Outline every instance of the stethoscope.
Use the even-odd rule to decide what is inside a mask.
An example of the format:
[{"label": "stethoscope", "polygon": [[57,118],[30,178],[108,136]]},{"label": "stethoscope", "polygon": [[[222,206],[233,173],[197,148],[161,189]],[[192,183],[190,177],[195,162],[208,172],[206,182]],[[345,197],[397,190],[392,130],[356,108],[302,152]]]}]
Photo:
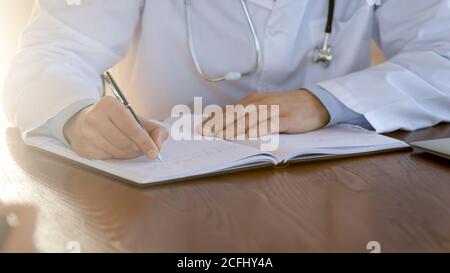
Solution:
[{"label": "stethoscope", "polygon": [[[192,28],[191,7],[190,0],[184,0],[186,23],[186,29],[190,53],[195,66],[201,77],[207,81],[211,82],[234,81],[252,75],[258,71],[261,65],[262,59],[262,53],[260,43],[247,5],[246,0],[240,0],[241,5],[254,43],[256,58],[255,62],[252,67],[252,68],[247,71],[241,72],[229,72],[222,76],[213,76],[204,71],[198,60],[193,39]],[[326,69],[331,63],[333,59],[332,49],[329,43],[330,36],[332,32],[332,25],[334,16],[335,0],[329,0],[327,22],[325,30],[325,34],[322,46],[315,49],[313,57],[313,62],[319,64],[323,64]]]}]

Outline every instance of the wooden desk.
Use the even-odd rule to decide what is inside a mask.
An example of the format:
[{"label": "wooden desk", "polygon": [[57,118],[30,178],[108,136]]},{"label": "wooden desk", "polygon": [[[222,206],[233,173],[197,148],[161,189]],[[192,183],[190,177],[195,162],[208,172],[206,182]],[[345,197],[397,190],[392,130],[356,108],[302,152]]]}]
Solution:
[{"label": "wooden desk", "polygon": [[[260,170],[143,189],[133,187],[101,174],[80,167],[47,154],[32,150],[24,145],[16,129],[6,129],[1,142],[0,198],[1,202],[30,204],[39,209],[35,242],[40,251],[65,252],[67,244],[72,241],[79,242],[83,252],[143,251],[188,252],[210,251],[223,252],[262,252],[345,251],[368,252],[365,245],[370,241],[379,241],[383,252],[400,251],[450,251],[450,162],[433,156],[404,152],[298,165],[278,170]],[[450,125],[441,125],[434,128],[411,133],[395,133],[391,135],[409,141],[450,136]]]}]

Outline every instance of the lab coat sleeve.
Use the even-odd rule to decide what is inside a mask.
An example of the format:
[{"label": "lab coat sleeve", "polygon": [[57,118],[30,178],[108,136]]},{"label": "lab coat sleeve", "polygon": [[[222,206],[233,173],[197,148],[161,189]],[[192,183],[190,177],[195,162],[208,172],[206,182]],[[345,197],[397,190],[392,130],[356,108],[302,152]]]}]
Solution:
[{"label": "lab coat sleeve", "polygon": [[366,128],[367,129],[373,129],[367,121],[364,116],[351,110],[330,93],[326,90],[315,84],[311,84],[303,88],[307,90],[319,99],[328,112],[330,117],[330,122],[325,126],[328,127],[338,124],[343,123],[358,125]]},{"label": "lab coat sleeve", "polygon": [[64,109],[81,101],[96,102],[103,94],[102,82],[99,75],[119,61],[126,53],[128,45],[133,37],[141,12],[143,1],[139,0],[82,0],[79,5],[70,5],[68,1],[54,0],[38,0],[35,6],[35,15],[22,34],[20,50],[13,59],[3,87],[2,101],[5,113],[9,121],[20,128],[23,138],[29,132],[45,124]]},{"label": "lab coat sleeve", "polygon": [[84,100],[80,100],[65,108],[61,111],[54,117],[49,120],[46,124],[48,126],[40,126],[46,129],[39,130],[41,133],[46,132],[46,136],[51,136],[58,140],[65,145],[70,146],[70,145],[64,134],[64,127],[67,122],[76,114],[87,107],[92,105],[96,103],[96,101],[91,99]]},{"label": "lab coat sleeve", "polygon": [[432,126],[441,122],[450,122],[450,0],[387,0],[375,11],[378,33],[377,41],[388,60],[383,64],[371,68],[338,78],[319,83],[320,86],[331,93],[352,110],[363,115],[378,132],[387,132],[399,129],[414,130]]}]

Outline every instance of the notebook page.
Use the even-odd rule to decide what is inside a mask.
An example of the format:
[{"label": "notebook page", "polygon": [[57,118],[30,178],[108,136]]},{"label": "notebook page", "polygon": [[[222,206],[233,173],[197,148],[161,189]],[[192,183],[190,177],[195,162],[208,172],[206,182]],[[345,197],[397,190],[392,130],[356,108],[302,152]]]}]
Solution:
[{"label": "notebook page", "polygon": [[241,146],[222,140],[214,140],[210,141],[204,140],[188,140],[176,141],[169,139],[163,146],[161,153],[163,161],[155,160],[151,161],[143,157],[132,160],[115,160],[103,161],[103,163],[111,165],[127,173],[138,173],[145,178],[147,182],[173,179],[214,172],[232,167],[240,164],[240,161],[260,154],[261,153],[257,150]]},{"label": "notebook page", "polygon": [[288,160],[297,156],[311,154],[320,153],[334,155],[350,154],[354,153],[373,152],[379,150],[390,149],[394,148],[407,147],[408,145],[401,141],[378,134],[376,132],[367,130],[356,126],[346,125],[337,126],[299,135],[285,135],[280,138],[280,148],[275,152],[277,157],[283,158],[284,160]]},{"label": "notebook page", "polygon": [[176,141],[171,138],[167,140],[162,149],[161,154],[164,160],[150,160],[143,156],[135,159],[127,160],[90,160],[80,157],[68,147],[53,139],[40,137],[38,138],[29,138],[27,144],[59,155],[83,164],[132,181],[143,184],[162,181],[215,172],[238,166],[242,163],[274,162],[274,159],[268,156],[261,156],[261,152],[252,148],[234,144],[230,142],[218,139],[212,140],[190,140]]},{"label": "notebook page", "polygon": [[[283,135],[279,135],[279,146],[277,150],[272,152],[279,162],[286,161],[291,159],[300,155],[317,154],[339,155],[366,152],[372,152],[380,150],[404,147],[409,146],[401,141],[378,134],[375,132],[367,130],[357,126],[347,125],[339,125],[303,134]],[[237,143],[256,148],[260,147],[259,141],[240,141]]]}]

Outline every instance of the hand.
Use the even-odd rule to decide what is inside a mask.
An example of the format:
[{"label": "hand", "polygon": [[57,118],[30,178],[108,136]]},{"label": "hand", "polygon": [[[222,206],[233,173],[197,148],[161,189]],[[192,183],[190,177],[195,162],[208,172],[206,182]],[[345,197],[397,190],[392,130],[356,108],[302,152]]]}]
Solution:
[{"label": "hand", "polygon": [[[203,128],[197,128],[204,136],[224,138],[225,139],[231,139],[244,134],[248,136],[259,136],[267,134],[280,133],[302,133],[319,129],[325,126],[329,122],[330,117],[328,112],[319,99],[307,90],[298,90],[287,92],[259,93],[253,93],[235,104],[244,106],[255,105],[252,110],[258,117],[257,122],[249,122],[249,111],[242,116],[236,115],[232,112],[227,112],[224,108],[224,116],[213,117],[203,123]],[[279,111],[278,115],[271,113],[263,116],[258,113],[258,106],[265,105],[269,110],[271,105],[275,105],[279,106]],[[271,128],[270,124],[274,119],[278,120],[278,130]],[[242,122],[245,121],[245,126],[238,126],[238,121]],[[265,123],[264,128],[270,128],[265,131],[261,130],[261,126]],[[224,124],[218,128],[215,128],[214,124]]]},{"label": "hand", "polygon": [[168,133],[166,129],[158,124],[144,119],[140,119],[145,129],[143,129],[124,105],[114,98],[109,96],[105,96],[96,104],[81,111],[69,120],[64,129],[64,133],[73,150],[82,156],[91,159],[129,159],[137,157],[144,154],[150,159],[155,159],[158,155],[163,143],[168,138]]}]

